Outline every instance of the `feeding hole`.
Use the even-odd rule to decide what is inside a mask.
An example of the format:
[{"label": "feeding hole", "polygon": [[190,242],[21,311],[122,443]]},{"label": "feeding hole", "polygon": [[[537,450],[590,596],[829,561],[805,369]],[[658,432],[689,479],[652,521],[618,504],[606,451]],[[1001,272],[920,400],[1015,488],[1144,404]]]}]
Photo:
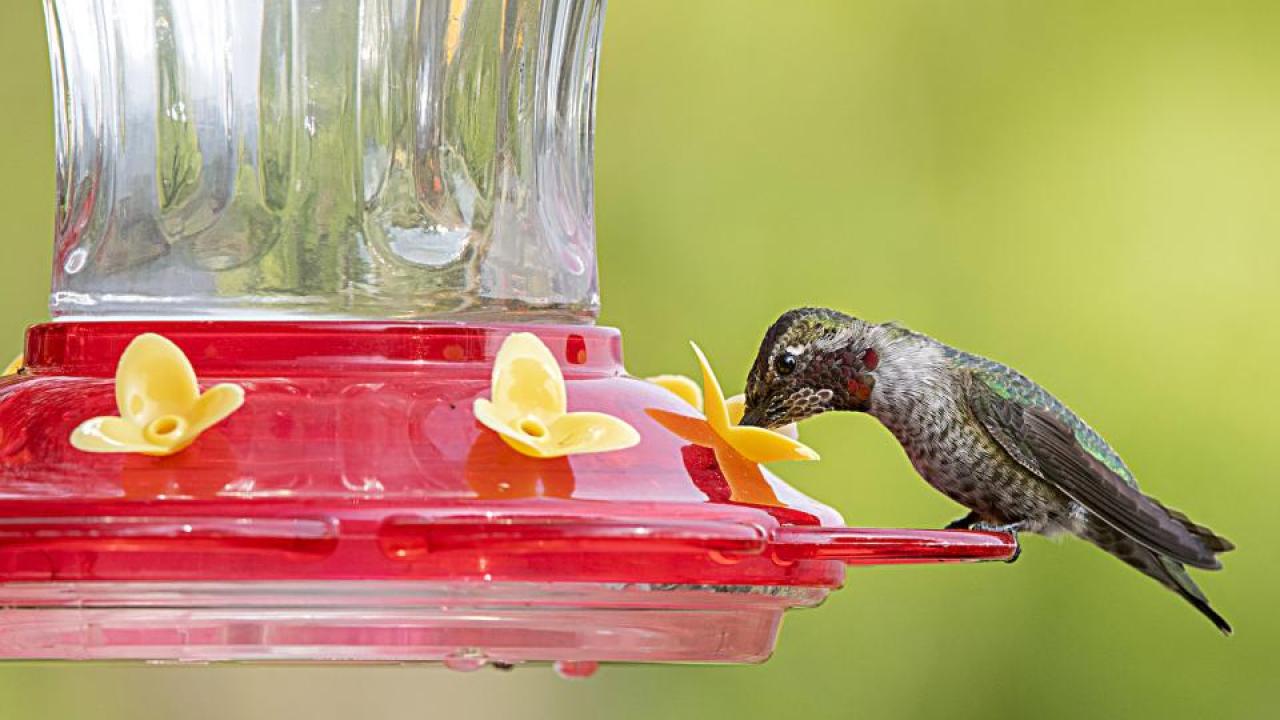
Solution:
[{"label": "feeding hole", "polygon": [[543,438],[547,433],[547,428],[540,420],[530,417],[521,421],[518,426],[521,432],[535,438]]},{"label": "feeding hole", "polygon": [[144,436],[149,442],[162,444],[172,442],[186,431],[187,423],[182,417],[174,415],[166,415],[155,419],[145,429]]}]

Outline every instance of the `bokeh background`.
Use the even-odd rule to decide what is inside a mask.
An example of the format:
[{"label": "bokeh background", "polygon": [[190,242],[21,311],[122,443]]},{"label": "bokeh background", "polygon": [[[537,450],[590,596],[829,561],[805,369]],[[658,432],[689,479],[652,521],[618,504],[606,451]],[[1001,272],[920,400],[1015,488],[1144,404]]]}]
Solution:
[{"label": "bokeh background", "polygon": [[[741,383],[765,325],[789,306],[819,302],[877,320],[893,319],[1021,368],[1080,410],[1120,449],[1150,492],[1228,535],[1240,545],[1221,574],[1197,576],[1238,633],[1227,640],[1174,596],[1082,543],[1028,539],[1016,565],[862,569],[822,608],[789,616],[776,657],[760,667],[607,667],[586,683],[560,680],[546,667],[464,675],[436,668],[179,667],[24,665],[0,666],[0,718],[313,718],[544,717],[593,718],[884,717],[888,718],[1275,717],[1280,615],[1280,446],[1276,416],[1280,351],[1280,4],[1268,2],[841,0],[694,2],[686,0],[622,0],[609,9],[599,104],[597,201],[605,322],[625,329],[630,368],[638,374],[693,371],[687,338],[703,343],[727,384]],[[50,91],[40,3],[24,0],[0,7],[0,345],[14,353],[24,326],[45,319],[53,195]],[[867,417],[830,416],[806,424],[806,440],[824,453],[824,463],[781,468],[792,483],[835,506],[854,524],[939,527],[961,511],[921,483],[887,433]]]}]

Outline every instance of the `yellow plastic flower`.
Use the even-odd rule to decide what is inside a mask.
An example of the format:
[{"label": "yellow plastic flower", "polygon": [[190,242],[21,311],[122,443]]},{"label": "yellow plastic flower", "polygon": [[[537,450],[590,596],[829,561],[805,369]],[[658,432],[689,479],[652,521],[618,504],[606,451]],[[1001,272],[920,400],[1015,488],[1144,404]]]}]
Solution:
[{"label": "yellow plastic flower", "polygon": [[3,377],[17,374],[23,366],[24,360],[24,356],[20,353],[12,362],[8,364],[2,372],[0,372],[0,377]]},{"label": "yellow plastic flower", "polygon": [[188,359],[178,347],[162,336],[148,333],[136,337],[122,354],[117,368],[115,392],[120,416],[95,417],[82,423],[71,435],[71,444],[79,450],[97,453],[138,453],[155,456],[172,455],[186,448],[206,430],[226,418],[242,406],[244,399],[244,390],[235,384],[220,384],[201,394],[195,373]]},{"label": "yellow plastic flower", "polygon": [[[696,382],[686,376],[675,374],[667,374],[646,378],[646,380],[666,389],[684,400],[696,409],[702,412],[703,406],[702,392]],[[744,414],[746,404],[745,395],[740,393],[726,399],[725,404],[731,425],[739,425]],[[797,424],[791,423],[774,431],[798,441],[799,435]]]},{"label": "yellow plastic flower", "polygon": [[524,455],[540,458],[551,458],[624,449],[638,444],[640,437],[635,428],[618,418],[599,412],[567,412],[566,389],[561,369],[551,353],[538,337],[530,333],[513,333],[505,339],[496,357],[491,382],[492,399],[479,398],[474,401],[473,412],[478,421],[498,434],[507,444]]},{"label": "yellow plastic flower", "polygon": [[[703,373],[702,393],[705,397],[705,419],[690,417],[655,408],[647,411],[649,415],[669,430],[689,442],[713,450],[719,467],[730,487],[733,501],[767,505],[780,505],[778,499],[759,468],[759,464],[783,460],[818,460],[818,454],[795,439],[768,429],[735,425],[734,419],[740,420],[742,411],[739,405],[735,417],[705,356],[697,345],[692,344]],[[671,391],[683,397],[690,397],[685,382],[664,380],[657,383],[670,390],[674,386],[686,392]]]},{"label": "yellow plastic flower", "polygon": [[664,388],[701,412],[703,400],[701,388],[689,377],[676,374],[665,374],[656,376],[644,378],[649,382]]}]

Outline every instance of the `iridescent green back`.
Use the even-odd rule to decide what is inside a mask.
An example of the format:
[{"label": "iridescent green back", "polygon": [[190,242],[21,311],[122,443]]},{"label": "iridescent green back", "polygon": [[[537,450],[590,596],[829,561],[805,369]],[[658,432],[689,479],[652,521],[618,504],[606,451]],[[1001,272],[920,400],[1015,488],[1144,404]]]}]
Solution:
[{"label": "iridescent green back", "polygon": [[1099,434],[1060,401],[1043,388],[1011,368],[997,362],[943,345],[945,355],[957,368],[971,370],[995,393],[1024,407],[1041,407],[1052,413],[1071,428],[1077,441],[1087,451],[1132,486],[1136,487],[1137,483],[1132,473],[1120,457]]}]

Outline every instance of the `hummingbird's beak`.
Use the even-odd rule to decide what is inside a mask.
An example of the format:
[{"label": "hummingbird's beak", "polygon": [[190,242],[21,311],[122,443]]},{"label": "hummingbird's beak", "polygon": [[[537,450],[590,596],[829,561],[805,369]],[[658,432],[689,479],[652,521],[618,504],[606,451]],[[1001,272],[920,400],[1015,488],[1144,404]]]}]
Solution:
[{"label": "hummingbird's beak", "polygon": [[739,425],[742,426],[767,427],[767,416],[762,405],[748,406],[745,411]]}]

